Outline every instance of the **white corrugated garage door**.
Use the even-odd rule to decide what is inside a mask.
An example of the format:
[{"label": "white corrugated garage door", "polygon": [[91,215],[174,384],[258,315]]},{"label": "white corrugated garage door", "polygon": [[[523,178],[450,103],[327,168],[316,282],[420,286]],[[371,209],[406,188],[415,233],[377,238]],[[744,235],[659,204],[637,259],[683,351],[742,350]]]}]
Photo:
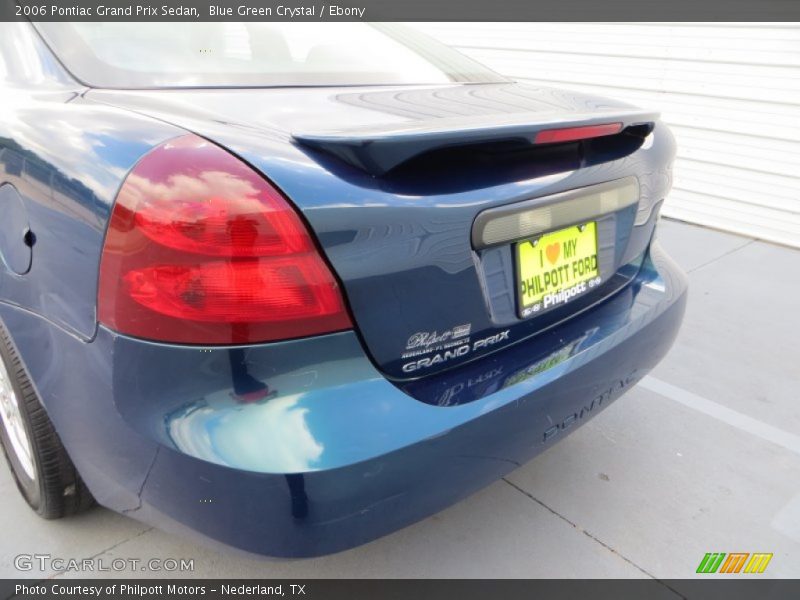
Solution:
[{"label": "white corrugated garage door", "polygon": [[679,154],[675,169],[675,186],[662,212],[668,216],[800,247],[800,24],[668,24],[427,23],[414,25],[504,74],[520,80],[602,94],[660,111],[678,138]]}]

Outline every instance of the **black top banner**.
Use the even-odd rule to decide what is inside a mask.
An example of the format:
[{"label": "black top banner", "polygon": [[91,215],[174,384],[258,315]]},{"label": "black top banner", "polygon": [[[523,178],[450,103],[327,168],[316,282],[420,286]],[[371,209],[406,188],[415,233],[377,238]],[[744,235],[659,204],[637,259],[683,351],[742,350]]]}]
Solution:
[{"label": "black top banner", "polygon": [[800,21],[800,0],[504,0],[497,2],[485,0],[184,0],[39,0],[0,0],[0,21],[26,20],[39,21],[358,21],[574,21]]}]

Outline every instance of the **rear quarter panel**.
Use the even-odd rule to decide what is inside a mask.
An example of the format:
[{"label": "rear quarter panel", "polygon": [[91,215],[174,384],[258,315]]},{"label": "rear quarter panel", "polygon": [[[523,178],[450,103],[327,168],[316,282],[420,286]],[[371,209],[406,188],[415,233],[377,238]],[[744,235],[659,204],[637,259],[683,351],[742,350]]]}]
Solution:
[{"label": "rear quarter panel", "polygon": [[[106,225],[116,193],[124,178],[140,157],[155,145],[183,132],[176,127],[122,110],[89,102],[82,97],[83,88],[68,78],[27,24],[2,23],[2,63],[0,71],[0,184],[4,189],[0,215],[9,216],[14,202],[14,219],[0,219],[3,235],[0,244],[0,301],[34,313],[86,341],[94,336],[98,269]],[[29,270],[23,275],[9,267],[24,245],[22,226],[26,223],[35,236]]]}]

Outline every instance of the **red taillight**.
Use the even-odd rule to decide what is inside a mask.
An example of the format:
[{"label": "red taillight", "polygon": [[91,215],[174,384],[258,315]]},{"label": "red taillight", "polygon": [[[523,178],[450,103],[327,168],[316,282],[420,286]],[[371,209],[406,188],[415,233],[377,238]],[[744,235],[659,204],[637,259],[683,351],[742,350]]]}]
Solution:
[{"label": "red taillight", "polygon": [[144,156],[121,187],[112,213],[100,268],[98,319],[108,327],[128,335],[167,342],[201,344],[237,344],[272,341],[344,330],[352,326],[336,281],[316,249],[302,221],[280,193],[250,167],[222,149],[192,134],[165,143]]},{"label": "red taillight", "polygon": [[622,130],[622,123],[613,123],[585,126],[552,129],[539,131],[534,138],[534,143],[539,144],[556,143],[574,141],[616,134]]}]

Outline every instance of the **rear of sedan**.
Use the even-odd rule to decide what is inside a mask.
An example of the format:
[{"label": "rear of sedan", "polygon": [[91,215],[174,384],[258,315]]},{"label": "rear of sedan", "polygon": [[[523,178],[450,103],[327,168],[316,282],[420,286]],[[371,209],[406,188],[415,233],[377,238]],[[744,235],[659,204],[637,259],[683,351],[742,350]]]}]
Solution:
[{"label": "rear of sedan", "polygon": [[[312,556],[348,549],[426,517],[505,475],[601,412],[656,365],[670,348],[683,317],[687,280],[654,240],[659,210],[670,186],[675,141],[656,113],[606,99],[510,81],[408,29],[360,24],[191,24],[179,38],[165,25],[79,23],[6,26],[17,41],[3,52],[7,72],[29,79],[33,68],[10,69],[21,48],[41,61],[36,81],[3,87],[9,109],[0,118],[0,254],[0,317],[4,334],[3,444],[24,496],[43,516],[61,516],[87,506],[87,499],[161,527],[188,530],[249,552],[282,557]],[[65,477],[49,479],[33,416],[44,416]],[[82,501],[47,505],[59,495]]]}]

